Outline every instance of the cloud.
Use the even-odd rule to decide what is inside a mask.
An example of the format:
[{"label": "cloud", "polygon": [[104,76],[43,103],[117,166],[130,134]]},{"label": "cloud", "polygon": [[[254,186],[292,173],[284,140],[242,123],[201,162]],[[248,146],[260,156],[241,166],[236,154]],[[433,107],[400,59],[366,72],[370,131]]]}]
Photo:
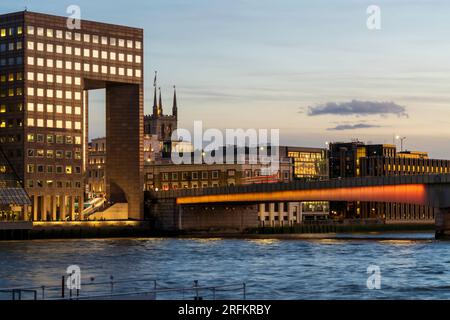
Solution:
[{"label": "cloud", "polygon": [[336,126],[332,128],[328,128],[327,130],[332,131],[354,130],[356,129],[375,128],[382,127],[378,125],[369,124],[365,123],[358,123],[356,124],[344,124],[336,125]]},{"label": "cloud", "polygon": [[312,107],[308,107],[307,113],[309,116],[326,115],[339,115],[341,116],[354,115],[358,116],[375,115],[385,116],[391,114],[401,117],[401,116],[408,117],[405,107],[394,103],[395,102],[385,102],[367,101],[351,100],[353,101],[340,103],[330,102],[325,104]]}]

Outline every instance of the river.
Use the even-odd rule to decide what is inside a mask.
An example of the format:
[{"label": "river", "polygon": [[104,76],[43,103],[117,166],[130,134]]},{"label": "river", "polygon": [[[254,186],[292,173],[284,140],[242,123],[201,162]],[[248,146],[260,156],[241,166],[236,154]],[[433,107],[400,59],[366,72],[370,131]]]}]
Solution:
[{"label": "river", "polygon": [[[81,268],[82,278],[97,281],[108,280],[111,274],[116,279],[134,278],[139,279],[156,279],[168,287],[190,286],[195,279],[202,285],[219,285],[233,282],[246,282],[246,299],[450,299],[450,242],[433,240],[433,234],[424,233],[386,236],[366,235],[343,239],[318,240],[234,239],[210,238],[206,239],[184,238],[154,238],[10,241],[0,242],[0,288],[58,284],[69,265],[77,265]],[[368,275],[367,268],[371,265],[379,266],[381,289],[368,289],[367,284]],[[187,296],[169,295],[164,298],[191,298]],[[242,298],[238,294],[224,298]],[[140,289],[149,288],[146,283]]]}]

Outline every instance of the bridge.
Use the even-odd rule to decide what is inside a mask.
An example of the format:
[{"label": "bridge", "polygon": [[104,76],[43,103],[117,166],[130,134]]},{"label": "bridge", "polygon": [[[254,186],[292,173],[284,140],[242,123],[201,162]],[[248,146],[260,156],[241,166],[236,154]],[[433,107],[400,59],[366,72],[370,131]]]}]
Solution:
[{"label": "bridge", "polygon": [[[186,225],[193,226],[197,223],[211,224],[215,221],[220,224],[227,224],[243,228],[252,226],[255,215],[256,204],[264,202],[307,201],[349,201],[388,202],[424,205],[436,208],[436,238],[450,236],[450,174],[431,174],[423,175],[368,177],[364,177],[305,182],[296,181],[288,183],[262,184],[247,185],[194,189],[184,189],[165,191],[154,191],[150,192],[151,211],[162,228],[183,229]],[[205,211],[209,210],[209,215],[199,213],[199,209]]]}]

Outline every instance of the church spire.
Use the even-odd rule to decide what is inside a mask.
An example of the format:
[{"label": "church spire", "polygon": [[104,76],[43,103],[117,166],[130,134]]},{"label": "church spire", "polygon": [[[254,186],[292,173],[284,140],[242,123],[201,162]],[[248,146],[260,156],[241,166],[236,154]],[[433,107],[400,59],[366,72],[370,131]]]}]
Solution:
[{"label": "church spire", "polygon": [[156,87],[157,81],[157,71],[155,71],[154,84],[154,94],[153,111],[153,115],[156,116],[158,115],[157,95],[157,85]]},{"label": "church spire", "polygon": [[175,117],[177,117],[177,102],[176,91],[176,87],[174,84],[173,89],[174,87],[174,91],[173,104],[172,115]]},{"label": "church spire", "polygon": [[162,102],[161,87],[159,87],[159,98],[158,111],[158,115],[163,115],[163,106]]}]

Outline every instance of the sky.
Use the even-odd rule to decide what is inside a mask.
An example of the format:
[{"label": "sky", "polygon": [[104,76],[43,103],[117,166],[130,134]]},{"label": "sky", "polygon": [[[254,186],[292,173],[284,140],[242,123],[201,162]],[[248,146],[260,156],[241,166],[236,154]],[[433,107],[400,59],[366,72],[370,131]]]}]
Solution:
[{"label": "sky", "polygon": [[[192,130],[194,121],[202,120],[205,128],[249,128],[280,129],[281,143],[287,145],[322,147],[328,142],[355,139],[375,143],[401,143],[394,136],[406,137],[403,142],[406,149],[428,151],[434,158],[450,158],[450,18],[450,1],[442,0],[328,0],[130,0],[126,1],[2,0],[0,13],[20,11],[26,7],[31,11],[65,15],[68,6],[74,4],[80,6],[82,19],[127,25],[144,29],[145,113],[151,113],[154,70],[158,70],[158,81],[162,89],[165,114],[171,112],[172,86],[176,84],[179,112],[179,127]],[[104,135],[104,93],[99,92],[91,94],[90,119],[90,137]],[[380,30],[369,30],[366,24],[369,14],[365,11],[370,4],[380,7]]]}]

